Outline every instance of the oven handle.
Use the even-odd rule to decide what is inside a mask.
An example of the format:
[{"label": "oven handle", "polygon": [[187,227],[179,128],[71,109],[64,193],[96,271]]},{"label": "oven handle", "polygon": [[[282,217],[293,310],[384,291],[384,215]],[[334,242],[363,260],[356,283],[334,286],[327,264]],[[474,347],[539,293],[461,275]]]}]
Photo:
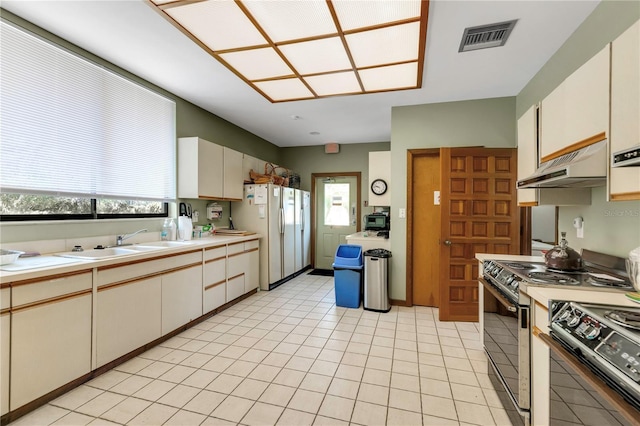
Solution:
[{"label": "oven handle", "polygon": [[612,405],[622,415],[633,424],[640,424],[640,415],[637,410],[633,407],[621,396],[607,385],[598,377],[573,356],[549,335],[543,332],[539,332],[537,336],[582,378],[598,391],[602,397]]},{"label": "oven handle", "polygon": [[483,278],[480,278],[480,280],[483,284],[483,287],[488,291],[509,311],[514,313],[517,312],[517,307],[511,303],[500,293],[490,284]]}]

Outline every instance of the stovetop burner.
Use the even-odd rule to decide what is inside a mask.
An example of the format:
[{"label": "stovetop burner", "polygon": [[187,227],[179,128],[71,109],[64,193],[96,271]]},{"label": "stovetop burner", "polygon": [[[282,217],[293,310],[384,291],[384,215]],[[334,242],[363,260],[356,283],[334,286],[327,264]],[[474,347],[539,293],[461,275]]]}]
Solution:
[{"label": "stovetop burner", "polygon": [[586,281],[592,285],[599,287],[606,287],[613,288],[630,290],[633,288],[630,284],[626,282],[621,280],[609,279],[602,277],[597,277],[590,274]]},{"label": "stovetop burner", "polygon": [[530,272],[526,275],[532,282],[536,283],[557,284],[578,285],[581,283],[575,279],[565,275],[561,275],[556,273],[542,272]]},{"label": "stovetop burner", "polygon": [[527,270],[534,269],[537,267],[535,266],[530,264],[513,262],[507,262],[503,264],[511,269],[518,270]]},{"label": "stovetop burner", "polygon": [[640,330],[640,313],[630,311],[620,310],[611,310],[613,311],[608,311],[603,315],[613,322],[622,326],[635,330]]}]

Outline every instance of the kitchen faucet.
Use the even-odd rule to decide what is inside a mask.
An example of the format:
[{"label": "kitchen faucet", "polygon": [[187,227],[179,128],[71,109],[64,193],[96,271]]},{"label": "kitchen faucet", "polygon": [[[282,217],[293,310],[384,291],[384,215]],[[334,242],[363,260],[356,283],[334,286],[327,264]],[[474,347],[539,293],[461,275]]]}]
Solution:
[{"label": "kitchen faucet", "polygon": [[141,229],[133,233],[129,234],[118,235],[116,238],[116,246],[128,245],[132,245],[130,244],[123,244],[123,241],[134,236],[139,233],[145,232],[149,231],[146,229]]}]

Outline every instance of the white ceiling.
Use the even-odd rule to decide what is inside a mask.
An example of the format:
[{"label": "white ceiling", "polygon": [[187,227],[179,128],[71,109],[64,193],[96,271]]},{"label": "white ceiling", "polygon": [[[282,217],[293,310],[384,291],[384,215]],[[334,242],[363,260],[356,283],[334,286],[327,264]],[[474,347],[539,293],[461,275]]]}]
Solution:
[{"label": "white ceiling", "polygon": [[[280,147],[315,145],[336,141],[340,144],[391,141],[391,107],[399,106],[510,96],[515,96],[594,9],[600,0],[536,0],[532,1],[432,0],[430,5],[423,84],[421,89],[396,92],[338,97],[272,104],[191,41],[142,0],[117,0],[49,1],[2,0],[1,7],[251,132]],[[464,28],[512,20],[519,20],[505,46],[462,53],[457,53]]]}]

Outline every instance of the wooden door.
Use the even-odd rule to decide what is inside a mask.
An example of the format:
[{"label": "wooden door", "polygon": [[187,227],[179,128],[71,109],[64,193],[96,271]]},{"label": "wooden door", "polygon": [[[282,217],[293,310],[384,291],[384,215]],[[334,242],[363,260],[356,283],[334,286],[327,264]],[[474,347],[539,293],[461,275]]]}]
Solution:
[{"label": "wooden door", "polygon": [[439,320],[466,321],[478,321],[478,262],[475,258],[475,253],[519,254],[519,216],[516,194],[516,176],[517,150],[509,148],[490,149],[486,148],[441,148],[441,155],[441,258],[440,271],[441,275]]},{"label": "wooden door", "polygon": [[413,305],[438,307],[440,302],[440,205],[433,192],[440,191],[440,163],[439,150],[417,150],[411,157],[411,219],[411,272]]}]

